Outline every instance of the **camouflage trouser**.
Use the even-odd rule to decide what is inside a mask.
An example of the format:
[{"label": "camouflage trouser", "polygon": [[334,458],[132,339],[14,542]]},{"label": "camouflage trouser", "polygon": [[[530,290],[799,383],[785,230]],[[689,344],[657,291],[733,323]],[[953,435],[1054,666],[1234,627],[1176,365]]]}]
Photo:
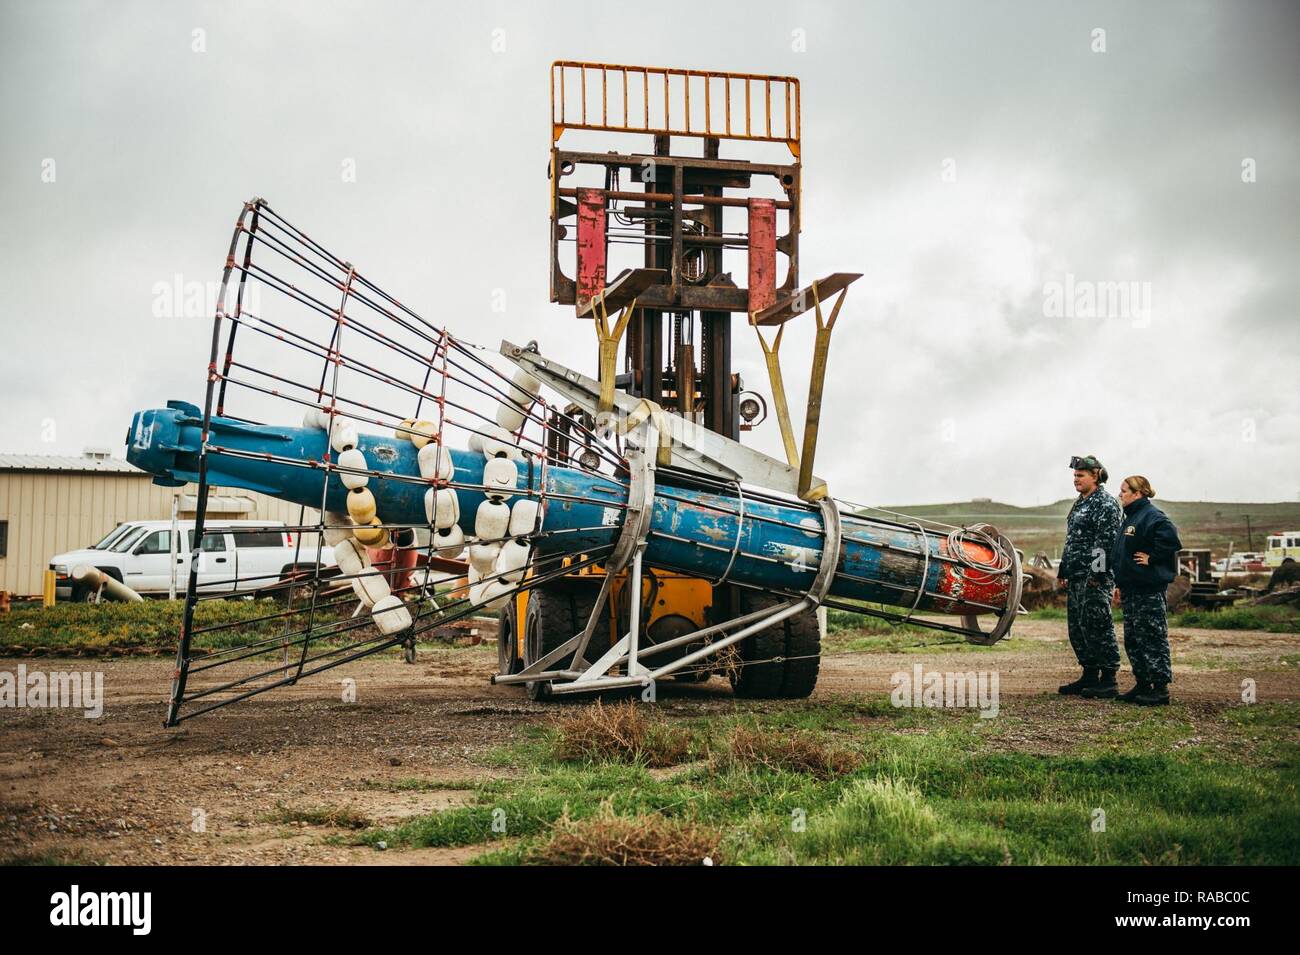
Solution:
[{"label": "camouflage trouser", "polygon": [[1122,594],[1124,648],[1137,681],[1158,684],[1168,684],[1172,679],[1167,623],[1167,611],[1164,593]]},{"label": "camouflage trouser", "polygon": [[1119,669],[1120,659],[1114,629],[1111,604],[1114,587],[1113,579],[1108,576],[1099,581],[1089,575],[1082,575],[1069,580],[1067,618],[1069,639],[1080,666],[1087,668]]}]

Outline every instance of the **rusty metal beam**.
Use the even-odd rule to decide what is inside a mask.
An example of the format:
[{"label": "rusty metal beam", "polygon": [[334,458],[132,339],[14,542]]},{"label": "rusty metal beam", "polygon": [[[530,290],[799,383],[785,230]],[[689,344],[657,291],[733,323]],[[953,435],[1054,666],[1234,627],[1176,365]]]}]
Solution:
[{"label": "rusty metal beam", "polygon": [[[602,300],[606,309],[617,310],[638,299],[640,295],[652,286],[660,284],[667,280],[667,272],[662,269],[624,269],[616,278],[605,287]],[[598,298],[594,296],[586,301],[577,303],[576,313],[578,318],[589,318],[594,314]]]},{"label": "rusty metal beam", "polygon": [[818,297],[827,298],[845,289],[856,280],[862,277],[862,273],[833,273],[809,286],[789,294],[779,297],[772,306],[750,315],[752,324],[764,326],[780,325],[801,314],[815,307]]}]

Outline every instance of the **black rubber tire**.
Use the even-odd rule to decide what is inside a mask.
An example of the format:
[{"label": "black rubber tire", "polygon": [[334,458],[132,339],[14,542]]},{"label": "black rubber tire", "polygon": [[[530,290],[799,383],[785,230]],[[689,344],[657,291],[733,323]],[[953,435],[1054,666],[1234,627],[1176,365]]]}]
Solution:
[{"label": "black rubber tire", "polygon": [[279,579],[273,587],[256,593],[259,596],[268,594],[282,603],[288,604],[292,600],[297,603],[310,601],[312,585],[308,577],[293,587],[285,586],[289,581],[290,577],[299,573],[314,573],[316,565],[310,563],[298,565],[288,564],[281,569]]},{"label": "black rubber tire", "polygon": [[[594,606],[598,591],[597,585],[567,584],[562,583],[535,589],[530,592],[525,622],[525,666],[530,665],[561,645],[585,627]],[[608,617],[603,613],[591,637],[585,656],[589,662],[603,654],[611,645]],[[537,700],[549,696],[549,684],[535,681],[526,684],[529,699]],[[572,657],[555,662],[551,669],[567,669],[572,663]]]},{"label": "black rubber tire", "polygon": [[[736,696],[761,699],[784,698],[804,698],[810,695],[815,687],[819,671],[820,655],[820,631],[816,611],[812,609],[795,615],[742,641],[739,649],[743,665],[730,677]],[[754,591],[742,591],[740,595],[740,614],[747,614],[764,608],[775,608],[785,602],[784,598]]]},{"label": "black rubber tire", "polygon": [[75,603],[93,603],[96,592],[95,588],[89,587],[82,585],[75,585],[72,592],[71,601]]},{"label": "black rubber tire", "polygon": [[499,612],[498,653],[498,675],[513,675],[523,669],[523,662],[517,651],[517,645],[515,637],[517,632],[516,623],[517,612],[516,607],[516,599],[513,595],[506,605]]}]

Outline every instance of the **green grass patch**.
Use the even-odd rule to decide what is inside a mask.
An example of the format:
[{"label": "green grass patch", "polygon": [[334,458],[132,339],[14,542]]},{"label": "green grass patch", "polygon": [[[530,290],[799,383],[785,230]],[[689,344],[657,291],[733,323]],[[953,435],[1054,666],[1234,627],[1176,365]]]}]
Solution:
[{"label": "green grass patch", "polygon": [[[0,617],[0,647],[7,651],[77,651],[94,652],[137,651],[174,653],[178,644],[184,609],[184,601],[146,600],[140,603],[58,604],[50,608],[39,607],[16,610]],[[246,644],[253,639],[285,633],[286,629],[301,629],[305,624],[306,613],[297,617],[249,622],[285,610],[287,606],[270,598],[254,600],[235,599],[203,601],[195,606],[195,627],[225,627],[195,636],[194,647],[216,649]],[[344,619],[329,617],[318,610],[316,620]]]},{"label": "green grass patch", "polygon": [[1169,622],[1171,626],[1223,630],[1256,630],[1280,633],[1295,633],[1300,622],[1300,612],[1295,607],[1271,605],[1226,608],[1214,611],[1204,610],[1186,610],[1171,615]]},{"label": "green grass patch", "polygon": [[[1072,726],[1074,742],[1062,754],[1006,750],[996,722],[946,710],[896,709],[883,698],[766,707],[741,704],[723,715],[681,718],[655,713],[648,718],[675,726],[705,758],[656,770],[626,753],[566,759],[565,738],[557,726],[544,726],[503,752],[523,774],[475,786],[474,805],[449,809],[388,829],[368,830],[355,838],[363,844],[403,847],[475,845],[483,848],[478,864],[545,862],[691,864],[703,845],[716,861],[740,864],[1295,864],[1300,861],[1300,705],[1263,703],[1192,714],[1178,705],[1150,712],[1115,706],[1084,736],[1076,729],[1072,701],[1049,700],[1026,719]],[[1195,743],[1210,721],[1210,739]]]}]

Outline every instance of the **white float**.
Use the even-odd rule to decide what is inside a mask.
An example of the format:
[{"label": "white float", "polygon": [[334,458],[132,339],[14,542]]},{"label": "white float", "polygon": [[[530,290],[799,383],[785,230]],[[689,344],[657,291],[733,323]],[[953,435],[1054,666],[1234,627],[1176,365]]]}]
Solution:
[{"label": "white float", "polygon": [[512,404],[502,403],[496,408],[496,424],[511,433],[518,431],[526,419],[526,415],[524,411]]},{"label": "white float", "polygon": [[480,575],[486,577],[493,573],[495,564],[502,548],[501,544],[493,542],[486,543],[477,542],[470,545],[469,550],[469,563]]},{"label": "white float", "polygon": [[345,514],[327,511],[325,514],[324,525],[335,525],[334,527],[326,526],[323,533],[325,543],[333,548],[343,541],[351,539],[354,531],[350,525],[350,518]]},{"label": "white float", "polygon": [[454,525],[436,530],[434,534],[433,541],[438,556],[456,559],[464,551],[466,543],[464,533],[458,525]]},{"label": "white float", "polygon": [[516,489],[518,480],[518,473],[516,465],[512,460],[504,457],[494,457],[486,461],[483,476],[483,483],[485,491],[489,498],[500,501],[511,496]]},{"label": "white float", "polygon": [[501,502],[488,499],[479,504],[475,520],[475,536],[484,541],[501,540],[507,536],[510,517],[510,510],[509,506]]},{"label": "white float", "polygon": [[[368,465],[364,454],[354,447],[343,451],[339,455],[337,463],[342,467],[359,470],[368,470]],[[368,485],[368,475],[339,472],[339,476],[342,482],[349,490],[364,488]]]},{"label": "white float", "polygon": [[421,477],[427,480],[451,480],[454,473],[454,467],[450,451],[436,444],[430,443],[419,449],[418,458]]},{"label": "white float", "polygon": [[355,449],[360,438],[354,423],[347,418],[335,417],[331,431],[331,445],[336,452],[344,452],[350,449]]},{"label": "white float", "polygon": [[508,528],[508,537],[519,537],[533,533],[537,525],[537,518],[540,505],[538,501],[527,498],[520,498],[513,503]]},{"label": "white float", "polygon": [[489,459],[500,457],[518,461],[522,459],[522,454],[515,444],[513,435],[497,424],[490,424],[483,427],[484,435],[481,440],[482,453]]},{"label": "white float", "polygon": [[522,579],[528,563],[531,552],[531,547],[525,540],[512,540],[502,544],[495,565],[495,571],[500,575],[500,579],[513,584],[519,583]]},{"label": "white float", "polygon": [[370,564],[367,549],[361,544],[351,539],[345,539],[334,546],[334,556],[341,573],[347,576],[354,576],[363,572]]},{"label": "white float", "polygon": [[412,623],[410,611],[400,597],[391,594],[376,601],[372,609],[372,619],[381,633],[387,636],[393,635],[410,627]]},{"label": "white float", "polygon": [[456,490],[451,488],[430,489],[426,492],[424,501],[427,521],[437,529],[441,529],[451,527],[459,521],[460,515],[459,501]]},{"label": "white float", "polygon": [[371,608],[379,601],[391,594],[391,589],[385,577],[378,571],[370,571],[352,579],[351,583],[354,591],[363,604]]}]

